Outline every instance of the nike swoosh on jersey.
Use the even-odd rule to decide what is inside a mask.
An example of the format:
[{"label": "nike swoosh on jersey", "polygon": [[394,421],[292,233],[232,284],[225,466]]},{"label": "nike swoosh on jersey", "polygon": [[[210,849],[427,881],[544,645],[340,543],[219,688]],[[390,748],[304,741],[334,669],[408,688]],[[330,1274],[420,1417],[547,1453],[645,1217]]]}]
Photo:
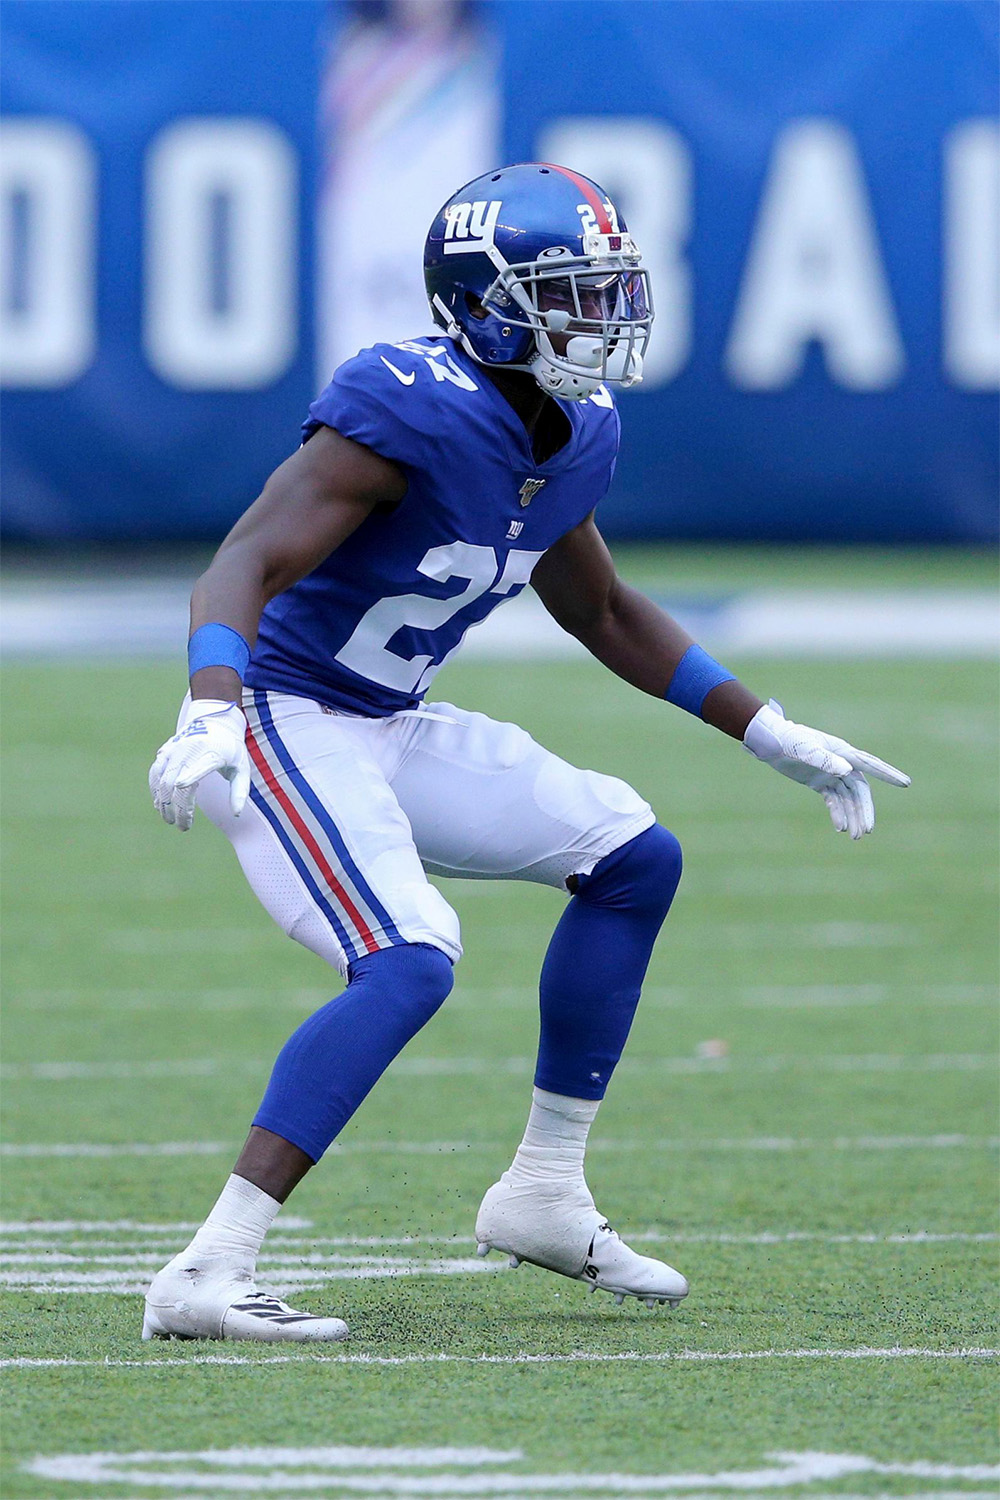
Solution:
[{"label": "nike swoosh on jersey", "polygon": [[416,377],[415,372],[412,371],[408,374],[403,373],[393,364],[383,356],[379,357],[386,366],[397,378],[401,383],[407,386],[412,385]]}]

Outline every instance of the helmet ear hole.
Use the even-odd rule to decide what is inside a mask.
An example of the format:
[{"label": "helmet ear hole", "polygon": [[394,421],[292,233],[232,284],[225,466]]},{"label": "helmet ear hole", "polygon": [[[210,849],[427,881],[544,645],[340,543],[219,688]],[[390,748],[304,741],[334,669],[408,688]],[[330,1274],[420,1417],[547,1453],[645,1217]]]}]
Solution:
[{"label": "helmet ear hole", "polygon": [[479,297],[473,292],[467,290],[464,295],[464,299],[466,308],[470,315],[479,320],[484,320],[487,315],[487,311]]}]

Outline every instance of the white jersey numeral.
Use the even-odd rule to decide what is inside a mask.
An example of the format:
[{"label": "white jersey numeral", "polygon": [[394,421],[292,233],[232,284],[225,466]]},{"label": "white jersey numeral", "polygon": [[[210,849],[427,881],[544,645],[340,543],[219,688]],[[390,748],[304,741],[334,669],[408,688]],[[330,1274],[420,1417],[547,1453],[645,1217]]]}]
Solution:
[{"label": "white jersey numeral", "polygon": [[431,654],[418,653],[407,659],[388,649],[391,639],[404,627],[431,632],[445,625],[459,610],[491,591],[501,597],[526,584],[542,552],[512,550],[508,553],[501,573],[496,552],[490,547],[458,541],[429,549],[418,566],[419,573],[440,583],[455,578],[468,580],[468,586],[458,594],[444,600],[417,593],[389,596],[378,601],[365,614],[335,659],[365,679],[407,693],[422,693],[458,644],[440,662]]},{"label": "white jersey numeral", "polygon": [[443,345],[430,346],[414,341],[403,341],[394,347],[423,356],[437,382],[447,381],[463,389],[476,392],[479,388],[467,373],[462,370],[447,351]]}]

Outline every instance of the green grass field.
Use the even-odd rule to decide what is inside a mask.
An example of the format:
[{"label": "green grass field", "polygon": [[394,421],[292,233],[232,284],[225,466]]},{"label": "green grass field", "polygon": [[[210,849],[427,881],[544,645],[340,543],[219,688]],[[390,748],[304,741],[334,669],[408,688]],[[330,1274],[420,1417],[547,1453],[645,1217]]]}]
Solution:
[{"label": "green grass field", "polygon": [[[833,833],[820,799],[769,773],[728,742],[585,664],[454,666],[440,679],[443,696],[519,722],[564,756],[623,775],[645,793],[686,848],[686,878],[655,956],[629,1049],[595,1129],[588,1176],[610,1220],[690,1275],[692,1294],[675,1314],[625,1305],[533,1268],[470,1267],[475,1208],[520,1138],[530,1090],[538,967],[561,901],[554,892],[515,885],[452,883],[467,948],[451,1000],[390,1072],[278,1222],[261,1279],[351,1323],[351,1341],[318,1356],[235,1345],[140,1344],[140,1286],[211,1206],[284,1036],[336,988],[332,975],[267,923],[217,833],[203,820],[186,839],[156,821],[145,792],[146,767],[184,687],[179,666],[14,664],[6,669],[5,1259],[5,1497],[220,1495],[720,1495],[740,1488],[791,1495],[993,1495],[997,1330],[995,1326],[996,672],[987,662],[734,662],[799,718],[840,732],[912,772],[908,793],[876,788],[879,830],[858,846]],[[139,1453],[144,1456],[26,1472],[38,1456]],[[206,1449],[370,1449],[314,1455],[205,1458]],[[773,1458],[818,1453],[870,1460],[854,1464]],[[49,1152],[82,1143],[109,1147],[104,1155]],[[449,1455],[392,1454],[401,1448],[463,1450]],[[176,1154],[135,1152],[177,1142]]]}]

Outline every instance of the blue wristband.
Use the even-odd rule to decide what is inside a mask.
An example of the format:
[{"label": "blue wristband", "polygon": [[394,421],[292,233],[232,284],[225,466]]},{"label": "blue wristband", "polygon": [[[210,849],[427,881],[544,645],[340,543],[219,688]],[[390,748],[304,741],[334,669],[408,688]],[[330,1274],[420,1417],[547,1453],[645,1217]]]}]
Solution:
[{"label": "blue wristband", "polygon": [[191,636],[188,643],[189,677],[207,667],[222,666],[234,669],[242,681],[251,657],[250,647],[240,633],[225,624],[214,622],[200,626]]},{"label": "blue wristband", "polygon": [[677,665],[665,695],[666,700],[697,717],[701,717],[701,709],[705,698],[712,689],[725,682],[735,680],[734,675],[723,667],[698,645],[693,645],[688,648]]}]

